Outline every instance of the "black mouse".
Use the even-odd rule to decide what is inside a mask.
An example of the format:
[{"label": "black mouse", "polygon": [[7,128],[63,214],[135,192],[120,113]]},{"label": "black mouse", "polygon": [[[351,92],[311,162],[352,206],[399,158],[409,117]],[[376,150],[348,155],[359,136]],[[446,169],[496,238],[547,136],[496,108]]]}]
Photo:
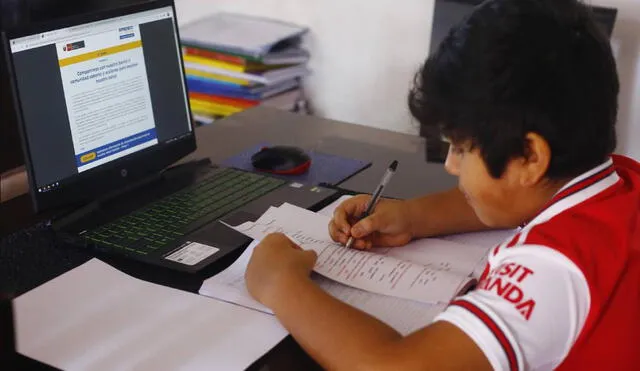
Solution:
[{"label": "black mouse", "polygon": [[279,146],[265,147],[251,157],[252,164],[254,168],[260,171],[283,175],[295,175],[305,173],[309,168],[311,164],[311,159],[301,148],[290,146],[277,145]]}]

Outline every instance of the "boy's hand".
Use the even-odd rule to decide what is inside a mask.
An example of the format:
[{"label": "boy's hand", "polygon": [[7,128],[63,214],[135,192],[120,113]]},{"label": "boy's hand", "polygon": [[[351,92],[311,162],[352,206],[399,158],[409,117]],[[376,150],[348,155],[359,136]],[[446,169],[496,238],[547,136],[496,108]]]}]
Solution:
[{"label": "boy's hand", "polygon": [[248,291],[258,301],[267,306],[271,307],[270,303],[276,302],[286,288],[288,282],[295,280],[308,279],[317,259],[316,253],[312,250],[307,251],[303,250],[283,234],[275,233],[265,237],[253,252],[245,274],[245,278]]},{"label": "boy's hand", "polygon": [[370,216],[358,222],[358,217],[364,213],[371,195],[359,195],[345,201],[335,210],[333,218],[329,224],[329,232],[333,240],[345,245],[350,236],[356,238],[353,247],[359,249],[368,249],[373,246],[386,247],[402,246],[410,242],[413,237],[412,222],[407,201],[381,199]]}]

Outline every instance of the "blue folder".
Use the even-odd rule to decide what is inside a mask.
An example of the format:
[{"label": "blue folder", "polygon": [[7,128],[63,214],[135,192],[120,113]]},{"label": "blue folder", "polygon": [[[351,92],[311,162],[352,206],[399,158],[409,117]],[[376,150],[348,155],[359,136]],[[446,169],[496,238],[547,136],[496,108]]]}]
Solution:
[{"label": "blue folder", "polygon": [[299,82],[295,79],[286,81],[270,86],[261,85],[255,86],[243,86],[225,83],[205,78],[194,76],[187,76],[187,86],[189,91],[199,93],[217,95],[252,100],[261,100],[269,97],[292,89],[298,86]]}]

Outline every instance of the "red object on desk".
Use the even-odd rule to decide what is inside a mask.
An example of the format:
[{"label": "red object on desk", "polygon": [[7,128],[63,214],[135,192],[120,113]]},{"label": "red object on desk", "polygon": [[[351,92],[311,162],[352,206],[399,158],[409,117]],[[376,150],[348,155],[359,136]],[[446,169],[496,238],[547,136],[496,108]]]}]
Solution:
[{"label": "red object on desk", "polygon": [[280,175],[299,175],[307,172],[311,165],[311,157],[298,147],[280,145],[271,147],[263,146],[259,151],[252,155],[251,160],[253,167],[257,170],[263,172]]},{"label": "red object on desk", "polygon": [[311,165],[311,160],[308,161],[292,169],[279,171],[276,170],[272,171],[261,170],[261,171],[280,175],[297,175],[305,173],[310,167]]}]

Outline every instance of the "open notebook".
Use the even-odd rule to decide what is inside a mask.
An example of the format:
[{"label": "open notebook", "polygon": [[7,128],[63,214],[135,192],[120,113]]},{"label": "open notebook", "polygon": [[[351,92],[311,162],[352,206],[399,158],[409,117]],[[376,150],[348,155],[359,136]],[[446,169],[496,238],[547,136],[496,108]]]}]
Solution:
[{"label": "open notebook", "polygon": [[[376,317],[405,334],[427,325],[447,304],[451,299],[467,289],[474,282],[473,273],[478,271],[478,267],[483,265],[488,248],[437,239],[426,239],[415,241],[401,248],[380,248],[364,251],[349,249],[333,242],[328,234],[327,227],[330,217],[305,210],[289,204],[285,204],[277,208],[272,207],[256,221],[243,224],[234,228],[258,241],[273,232],[282,232],[305,249],[314,249],[319,256],[314,271],[314,278],[319,285],[332,295]],[[199,293],[268,313],[269,309],[262,306],[251,298],[245,288],[244,273],[253,248],[253,243],[233,265],[220,274],[204,282]]]}]

